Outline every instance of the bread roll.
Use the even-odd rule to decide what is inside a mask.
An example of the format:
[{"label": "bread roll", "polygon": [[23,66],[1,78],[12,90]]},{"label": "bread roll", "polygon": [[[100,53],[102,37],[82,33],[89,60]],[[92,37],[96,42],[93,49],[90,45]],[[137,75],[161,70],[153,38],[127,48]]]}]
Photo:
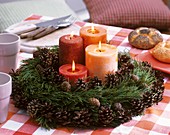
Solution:
[{"label": "bread roll", "polygon": [[129,43],[133,46],[140,49],[149,49],[153,48],[157,43],[158,45],[158,43],[163,41],[163,38],[160,32],[157,30],[153,28],[141,27],[139,28],[138,28],[131,32],[130,33],[128,36]]},{"label": "bread roll", "polygon": [[170,63],[170,41],[165,41],[167,42],[161,42],[159,43],[150,51],[153,56],[153,57],[162,62],[169,63]]}]

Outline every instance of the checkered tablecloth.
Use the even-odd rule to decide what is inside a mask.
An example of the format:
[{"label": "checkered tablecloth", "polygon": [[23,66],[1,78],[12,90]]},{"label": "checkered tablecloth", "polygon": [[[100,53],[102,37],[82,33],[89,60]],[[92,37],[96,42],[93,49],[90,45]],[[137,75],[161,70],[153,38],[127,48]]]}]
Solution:
[{"label": "checkered tablecloth", "polygon": [[[163,100],[157,105],[154,105],[146,110],[144,115],[135,117],[129,122],[123,124],[115,128],[108,128],[92,130],[85,129],[85,130],[81,129],[67,128],[59,128],[55,129],[47,130],[37,125],[37,123],[33,121],[27,113],[23,110],[16,108],[15,107],[12,101],[11,101],[10,105],[9,110],[7,121],[2,124],[0,124],[0,135],[32,135],[30,134],[37,135],[166,135],[170,134],[170,75],[167,75],[164,80],[165,82],[165,91],[163,96]],[[128,29],[110,26],[104,26],[107,30],[107,35],[108,33],[107,39],[111,41],[109,42],[113,45],[118,47],[119,51],[123,51],[126,50],[130,51],[130,55],[134,57],[147,51],[148,50],[142,50],[136,49],[132,47],[128,44],[128,40],[127,37],[129,33],[132,30]],[[79,34],[79,29],[83,26],[87,25],[91,25],[90,23],[80,22],[75,22],[77,23],[73,24],[77,29],[76,28],[75,34]],[[33,56],[31,55],[33,54],[24,53],[26,52],[21,52],[19,56],[19,60],[25,59]],[[170,35],[163,35],[165,41],[170,39]],[[34,17],[38,17],[35,19],[40,19],[39,15]],[[70,26],[70,31],[72,31],[71,28]],[[169,65],[166,66],[170,66],[170,63]]]}]

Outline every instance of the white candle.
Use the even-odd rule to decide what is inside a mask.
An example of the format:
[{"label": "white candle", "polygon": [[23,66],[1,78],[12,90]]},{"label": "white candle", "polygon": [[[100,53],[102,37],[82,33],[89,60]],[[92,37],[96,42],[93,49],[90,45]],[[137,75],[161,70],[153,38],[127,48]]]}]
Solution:
[{"label": "white candle", "polygon": [[86,61],[85,59],[86,66],[89,72],[89,76],[96,76],[104,81],[106,73],[113,72],[117,71],[118,67],[118,49],[115,47],[111,45],[107,44],[101,44],[101,48],[100,46],[96,44],[92,44],[92,45],[87,46],[85,50],[86,54]]}]

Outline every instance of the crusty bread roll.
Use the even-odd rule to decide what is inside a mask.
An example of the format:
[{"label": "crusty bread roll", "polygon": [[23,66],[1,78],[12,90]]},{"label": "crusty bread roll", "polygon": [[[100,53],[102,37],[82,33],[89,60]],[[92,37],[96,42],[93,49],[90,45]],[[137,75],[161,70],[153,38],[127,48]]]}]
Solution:
[{"label": "crusty bread roll", "polygon": [[159,43],[150,51],[153,56],[153,57],[162,62],[169,63],[170,63],[170,41],[165,41],[167,42],[161,42]]},{"label": "crusty bread roll", "polygon": [[157,43],[158,45],[158,43],[163,41],[163,38],[160,32],[157,30],[153,28],[141,27],[139,28],[138,28],[131,32],[130,33],[128,36],[129,43],[133,46],[140,49],[149,49],[153,48]]}]

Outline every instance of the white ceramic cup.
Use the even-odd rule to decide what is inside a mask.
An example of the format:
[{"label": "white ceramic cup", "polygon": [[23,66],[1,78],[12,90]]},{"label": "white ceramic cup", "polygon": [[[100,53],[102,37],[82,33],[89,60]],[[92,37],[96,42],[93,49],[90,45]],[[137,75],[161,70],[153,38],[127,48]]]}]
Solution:
[{"label": "white ceramic cup", "polygon": [[17,67],[18,61],[18,53],[20,50],[20,37],[18,35],[9,33],[1,33],[0,36],[0,72],[4,72],[8,73],[12,71],[12,69],[15,71]]},{"label": "white ceramic cup", "polygon": [[9,104],[10,100],[10,96],[12,92],[12,79],[10,75],[6,73],[0,72],[0,123],[2,123],[6,121],[8,113]]}]

